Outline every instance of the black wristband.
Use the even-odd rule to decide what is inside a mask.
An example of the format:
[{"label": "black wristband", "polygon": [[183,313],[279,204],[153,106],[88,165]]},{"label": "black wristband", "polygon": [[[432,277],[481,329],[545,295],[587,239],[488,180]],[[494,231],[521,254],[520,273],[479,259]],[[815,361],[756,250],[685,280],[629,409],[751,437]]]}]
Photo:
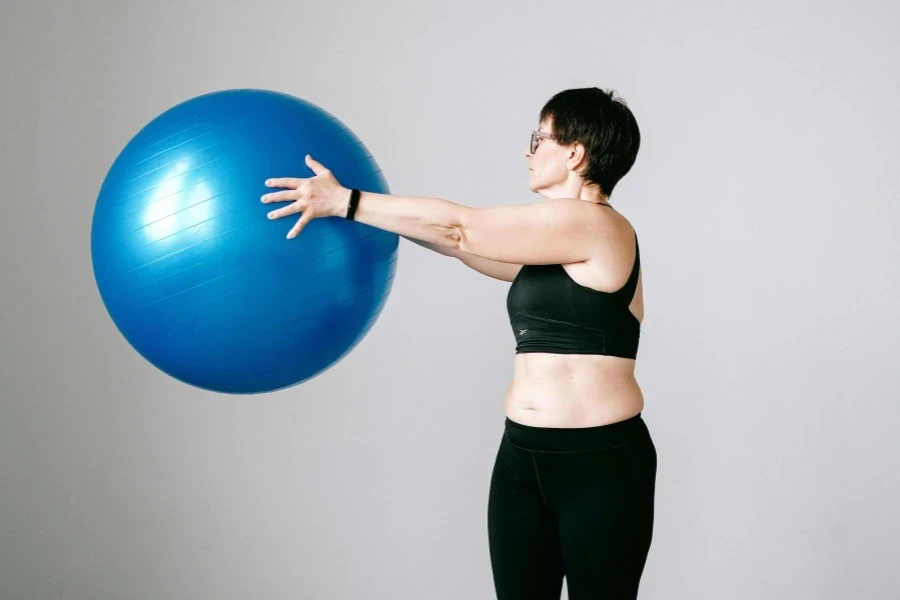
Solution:
[{"label": "black wristband", "polygon": [[357,209],[361,193],[359,189],[352,189],[348,206],[348,210],[346,218],[353,221],[355,213]]}]

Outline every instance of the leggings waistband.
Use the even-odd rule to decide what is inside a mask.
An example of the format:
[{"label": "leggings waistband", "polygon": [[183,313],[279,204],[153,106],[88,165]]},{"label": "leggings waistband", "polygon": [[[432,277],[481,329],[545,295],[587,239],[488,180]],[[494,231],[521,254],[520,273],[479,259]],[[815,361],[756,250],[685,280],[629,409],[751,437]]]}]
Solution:
[{"label": "leggings waistband", "polygon": [[608,449],[644,438],[650,438],[649,430],[640,413],[623,421],[598,426],[582,428],[558,428],[536,427],[514,422],[507,417],[505,421],[505,431],[507,438],[512,444],[528,450],[550,452],[569,452]]}]

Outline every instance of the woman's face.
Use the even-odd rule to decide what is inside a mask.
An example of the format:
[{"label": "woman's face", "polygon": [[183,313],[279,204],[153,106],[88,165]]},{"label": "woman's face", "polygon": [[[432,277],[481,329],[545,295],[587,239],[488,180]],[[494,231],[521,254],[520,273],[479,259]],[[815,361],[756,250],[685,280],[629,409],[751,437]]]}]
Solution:
[{"label": "woman's face", "polygon": [[[554,139],[544,138],[539,138],[538,146],[533,154],[529,145],[526,149],[525,155],[528,160],[529,172],[529,187],[531,191],[549,197],[548,193],[553,188],[565,184],[568,178],[568,170],[565,163],[565,153]],[[551,121],[543,121],[537,131],[553,134]]]}]

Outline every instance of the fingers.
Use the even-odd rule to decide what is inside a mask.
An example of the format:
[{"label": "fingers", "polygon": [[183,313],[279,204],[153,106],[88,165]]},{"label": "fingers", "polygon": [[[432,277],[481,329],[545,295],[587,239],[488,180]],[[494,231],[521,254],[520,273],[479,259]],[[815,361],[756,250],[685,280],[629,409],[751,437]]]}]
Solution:
[{"label": "fingers", "polygon": [[298,190],[292,189],[280,192],[276,192],[263,195],[260,200],[264,203],[286,201],[289,200],[295,200],[299,199],[299,195]]},{"label": "fingers", "polygon": [[[278,219],[292,214],[301,213],[301,217],[287,235],[287,239],[294,239],[311,219],[315,218],[314,210],[308,210],[307,205],[312,191],[310,180],[301,178],[272,178],[265,181],[266,186],[272,188],[289,188],[283,191],[266,194],[261,197],[262,203],[293,201],[288,206],[269,212],[267,216],[271,220]],[[307,164],[315,174],[317,179],[323,175],[330,176],[330,171],[307,154],[306,160]]]},{"label": "fingers", "polygon": [[267,217],[270,219],[276,219],[300,212],[311,212],[304,210],[304,206],[298,201],[288,206],[269,212]]},{"label": "fingers", "polygon": [[274,178],[266,180],[265,184],[267,187],[292,188],[297,188],[303,180],[298,178]]},{"label": "fingers", "polygon": [[298,235],[303,228],[312,218],[310,211],[306,211],[301,217],[287,235],[287,239],[292,239]]}]

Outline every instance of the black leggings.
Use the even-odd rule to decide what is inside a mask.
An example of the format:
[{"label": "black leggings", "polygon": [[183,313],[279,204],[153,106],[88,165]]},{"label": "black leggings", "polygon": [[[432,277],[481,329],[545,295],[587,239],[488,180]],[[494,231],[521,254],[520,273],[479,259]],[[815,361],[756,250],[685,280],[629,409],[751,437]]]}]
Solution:
[{"label": "black leggings", "polygon": [[497,600],[559,600],[565,576],[569,600],[623,600],[636,598],[652,537],[657,460],[655,447],[641,414],[623,421],[589,428],[546,428],[523,425],[507,418],[491,479],[488,512],[489,547]]}]

